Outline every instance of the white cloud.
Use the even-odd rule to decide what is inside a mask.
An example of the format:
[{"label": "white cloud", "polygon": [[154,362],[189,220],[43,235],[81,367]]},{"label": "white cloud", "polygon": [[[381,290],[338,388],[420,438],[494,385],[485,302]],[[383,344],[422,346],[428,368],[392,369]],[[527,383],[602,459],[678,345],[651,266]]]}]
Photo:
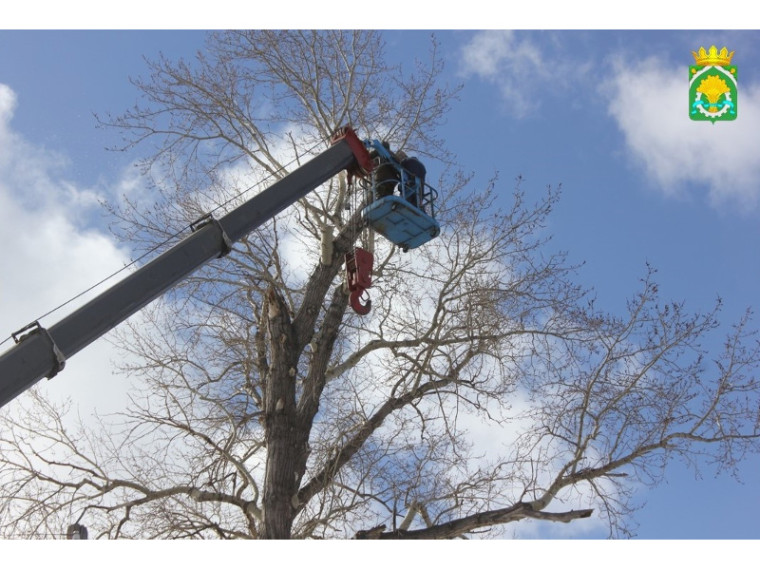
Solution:
[{"label": "white cloud", "polygon": [[[65,157],[36,147],[12,129],[10,124],[17,101],[15,93],[7,86],[0,84],[0,183],[0,268],[0,341],[125,265],[129,260],[127,252],[116,245],[109,235],[96,228],[88,227],[84,221],[98,204],[97,193],[89,189],[82,189],[62,179]],[[56,398],[70,397],[85,410],[89,406],[113,409],[116,393],[124,388],[112,379],[111,359],[117,357],[108,342],[97,341],[68,361],[65,370],[50,383],[43,383]],[[73,304],[42,320],[41,324],[48,327],[94,296],[94,291],[80,298]],[[9,340],[0,348],[3,352],[12,346]]]},{"label": "white cloud", "polygon": [[474,75],[497,85],[504,99],[510,106],[510,112],[517,116],[524,116],[530,113],[537,105],[535,97],[536,86],[552,78],[551,65],[539,48],[527,38],[519,40],[515,31],[496,31],[490,30],[475,34],[469,43],[465,45],[462,51],[462,74],[467,75]]},{"label": "white cloud", "polygon": [[510,116],[520,118],[534,115],[547,97],[563,96],[563,104],[578,105],[569,95],[586,84],[594,69],[594,63],[584,55],[586,51],[570,49],[568,40],[553,32],[507,31],[488,30],[476,33],[462,49],[460,61],[460,73],[466,77],[475,76],[496,86]]},{"label": "white cloud", "polygon": [[[520,50],[515,47],[515,33],[511,31],[487,31],[476,34],[470,42],[463,48],[463,62],[467,70],[484,78],[492,78],[496,76],[502,66],[511,67],[519,66],[520,60],[516,56]],[[541,59],[535,49],[522,43],[522,51],[528,51],[533,59]]]},{"label": "white cloud", "polygon": [[714,123],[690,120],[688,113],[688,92],[687,69],[667,65],[655,57],[635,64],[619,59],[613,62],[612,75],[605,88],[609,99],[609,111],[624,135],[627,150],[634,161],[642,166],[654,182],[668,195],[683,195],[687,184],[697,184],[707,188],[711,202],[715,205],[733,203],[742,207],[756,207],[760,193],[760,155],[756,152],[760,144],[760,87],[756,84],[743,84],[739,75],[738,112],[736,121]]},{"label": "white cloud", "polygon": [[0,84],[0,124],[4,125],[12,118],[17,102],[16,94],[6,85]]}]

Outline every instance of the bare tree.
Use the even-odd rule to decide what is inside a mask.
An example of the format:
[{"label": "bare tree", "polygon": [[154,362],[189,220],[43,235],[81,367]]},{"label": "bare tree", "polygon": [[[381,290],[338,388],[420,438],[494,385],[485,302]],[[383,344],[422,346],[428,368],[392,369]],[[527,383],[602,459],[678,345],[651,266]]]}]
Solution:
[{"label": "bare tree", "polygon": [[3,412],[4,429],[0,434],[0,528],[5,536],[57,535],[71,522],[86,522],[91,536],[167,538],[450,538],[502,532],[506,524],[526,519],[566,522],[597,515],[609,522],[611,535],[628,533],[633,490],[640,483],[657,483],[670,459],[711,459],[729,470],[744,453],[758,451],[758,343],[745,318],[732,330],[723,354],[708,356],[700,344],[716,330],[720,302],[711,312],[690,314],[682,304],[660,302],[651,270],[622,317],[596,310],[592,295],[573,283],[574,270],[561,253],[551,254],[544,224],[559,196],[553,189],[529,203],[518,185],[508,201],[494,182],[487,188],[468,192],[468,178],[448,171],[454,160],[434,133],[458,89],[438,85],[442,62],[433,40],[428,62],[408,62],[412,70],[386,63],[379,33],[337,32],[230,32],[211,35],[207,48],[193,63],[155,61],[149,78],[138,82],[146,101],[122,116],[103,120],[129,133],[128,144],[158,144],[145,167],[155,179],[151,200],[128,198],[111,205],[117,232],[137,247],[151,249],[209,209],[287,171],[292,161],[324,146],[335,128],[347,123],[398,148],[438,159],[446,195],[437,214],[444,231],[436,240],[406,255],[383,241],[377,243],[373,311],[365,318],[350,313],[341,274],[344,256],[362,237],[357,203],[337,179],[233,247],[233,252],[195,275],[118,332],[114,338],[133,357],[127,371],[142,383],[128,411],[94,430],[68,427],[62,412],[35,393],[25,407]]}]

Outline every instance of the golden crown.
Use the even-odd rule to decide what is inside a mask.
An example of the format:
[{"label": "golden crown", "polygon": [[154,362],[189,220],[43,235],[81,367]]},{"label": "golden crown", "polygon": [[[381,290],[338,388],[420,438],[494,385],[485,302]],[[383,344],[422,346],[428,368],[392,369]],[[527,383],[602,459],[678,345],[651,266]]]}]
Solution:
[{"label": "golden crown", "polygon": [[695,59],[696,64],[700,66],[714,65],[721,66],[729,65],[735,52],[733,51],[729,53],[726,47],[723,47],[719,53],[717,48],[714,44],[707,52],[704,47],[700,47],[698,52],[692,52]]}]

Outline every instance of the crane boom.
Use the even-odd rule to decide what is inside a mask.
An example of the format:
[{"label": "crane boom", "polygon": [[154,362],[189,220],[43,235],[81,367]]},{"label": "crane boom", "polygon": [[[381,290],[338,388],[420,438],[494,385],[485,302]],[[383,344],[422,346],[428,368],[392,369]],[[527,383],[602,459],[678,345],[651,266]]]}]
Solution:
[{"label": "crane boom", "polygon": [[196,222],[191,235],[57,323],[46,329],[35,322],[13,335],[17,344],[0,356],[0,408],[44,377],[52,378],[62,369],[67,359],[106,333],[209,261],[227,254],[234,243],[344,169],[366,173],[372,169],[368,151],[349,126],[339,130],[328,149],[218,220],[208,216]]}]

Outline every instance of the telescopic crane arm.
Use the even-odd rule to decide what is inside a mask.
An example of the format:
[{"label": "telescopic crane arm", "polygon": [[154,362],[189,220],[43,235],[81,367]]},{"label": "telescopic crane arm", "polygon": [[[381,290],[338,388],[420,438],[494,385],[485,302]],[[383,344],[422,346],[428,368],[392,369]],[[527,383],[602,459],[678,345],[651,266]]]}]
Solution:
[{"label": "telescopic crane arm", "polygon": [[343,170],[362,175],[373,169],[367,149],[349,126],[339,130],[328,149],[220,219],[207,216],[191,226],[194,232],[172,248],[136,271],[57,323],[46,329],[35,322],[13,336],[17,344],[0,356],[0,408],[44,377],[52,378],[63,368],[66,360],[106,333],[212,259],[226,255],[231,249],[233,244]]}]

